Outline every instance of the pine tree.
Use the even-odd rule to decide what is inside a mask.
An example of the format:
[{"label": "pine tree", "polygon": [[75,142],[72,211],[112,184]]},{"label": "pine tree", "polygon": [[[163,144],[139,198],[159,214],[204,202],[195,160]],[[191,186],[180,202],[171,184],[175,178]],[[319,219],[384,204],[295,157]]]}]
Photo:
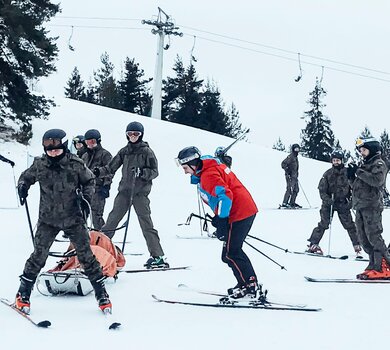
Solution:
[{"label": "pine tree", "polygon": [[281,140],[281,138],[279,137],[275,144],[271,147],[274,149],[280,151],[284,151],[282,152],[286,151],[286,147],[285,146]]},{"label": "pine tree", "polygon": [[[362,131],[357,138],[358,139],[362,139],[369,138],[373,137],[370,130],[368,126],[366,125]],[[357,160],[361,159],[361,155],[357,148],[355,146],[355,150],[354,157],[351,158],[355,161],[359,161]]]},{"label": "pine tree", "polygon": [[120,109],[133,113],[144,115],[149,115],[151,108],[151,96],[148,90],[147,85],[153,78],[143,79],[144,75],[144,70],[140,69],[138,63],[135,63],[135,59],[130,59],[127,57],[125,61],[125,65],[121,80],[118,82],[118,86],[120,97]]},{"label": "pine tree", "polygon": [[389,168],[390,162],[390,142],[389,135],[385,129],[381,135],[380,136],[380,142],[382,149],[382,157],[385,161],[388,168]]},{"label": "pine tree", "polygon": [[[230,109],[226,112],[227,116],[228,123],[227,126],[228,133],[225,135],[234,138],[238,137],[238,136],[244,132],[244,130],[241,123],[239,119],[239,113],[234,104],[235,103],[232,103]],[[219,131],[215,131],[213,132],[217,132]]]},{"label": "pine tree", "polygon": [[86,97],[84,83],[81,78],[80,74],[77,67],[75,67],[72,72],[71,76],[68,81],[67,83],[67,87],[65,89],[65,96],[72,99],[77,100],[85,101]]},{"label": "pine tree", "polygon": [[35,95],[30,91],[29,82],[40,77],[47,76],[55,70],[54,61],[58,53],[58,49],[55,43],[55,38],[49,37],[44,27],[44,23],[54,16],[59,10],[59,6],[52,3],[48,0],[33,1],[21,0],[17,1],[3,0],[0,4],[0,122],[2,123],[6,120],[11,120],[22,127],[16,135],[20,140],[27,140],[31,135],[31,119],[36,118],[45,118],[48,114],[48,109],[55,103],[41,95]]},{"label": "pine tree", "polygon": [[311,108],[309,111],[304,112],[305,118],[307,122],[306,128],[302,130],[301,137],[302,141],[301,146],[302,153],[310,158],[322,161],[330,161],[330,156],[335,145],[335,138],[331,126],[331,122],[329,118],[322,113],[322,110],[326,105],[322,103],[322,98],[326,96],[326,92],[317,78],[314,90],[310,94],[310,98],[308,102]]},{"label": "pine tree", "polygon": [[108,53],[106,52],[101,55],[101,62],[104,66],[94,73],[94,76],[96,84],[95,89],[97,104],[108,107],[114,108],[118,108],[120,104],[119,102],[120,100],[118,89],[113,75],[114,65],[110,62]]}]

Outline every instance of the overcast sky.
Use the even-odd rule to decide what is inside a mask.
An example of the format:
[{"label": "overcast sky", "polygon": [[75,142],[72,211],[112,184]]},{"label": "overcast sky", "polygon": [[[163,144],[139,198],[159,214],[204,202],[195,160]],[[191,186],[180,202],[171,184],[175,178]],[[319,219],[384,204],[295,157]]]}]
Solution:
[{"label": "overcast sky", "polygon": [[[46,94],[63,96],[64,88],[74,66],[78,67],[84,80],[88,81],[96,69],[100,67],[100,55],[106,50],[116,68],[118,77],[125,57],[135,58],[148,77],[153,77],[156,57],[157,37],[150,32],[151,27],[141,24],[141,19],[151,19],[157,15],[159,6],[172,17],[183,33],[183,37],[171,37],[169,50],[164,51],[164,77],[173,75],[172,67],[176,56],[182,57],[186,66],[190,63],[191,51],[197,60],[195,65],[199,78],[215,80],[226,104],[234,103],[239,111],[242,123],[251,129],[250,141],[271,147],[279,136],[286,145],[299,141],[300,131],[305,125],[302,115],[308,108],[307,100],[318,76],[327,92],[324,113],[330,117],[335,134],[344,148],[351,149],[360,131],[367,125],[377,138],[385,128],[390,129],[388,118],[388,103],[390,88],[390,52],[388,42],[390,35],[390,4],[386,1],[369,1],[355,0],[341,1],[287,0],[259,1],[180,1],[176,0],[152,1],[115,0],[109,3],[102,0],[64,0],[61,4],[62,12],[47,27],[53,36],[59,36],[58,42],[60,53],[57,65],[59,71],[40,83],[39,88]],[[270,118],[280,121],[280,129],[271,128],[267,122]],[[300,73],[297,53],[301,53],[302,79],[298,82],[294,81]],[[67,48],[70,43],[74,51]]]}]

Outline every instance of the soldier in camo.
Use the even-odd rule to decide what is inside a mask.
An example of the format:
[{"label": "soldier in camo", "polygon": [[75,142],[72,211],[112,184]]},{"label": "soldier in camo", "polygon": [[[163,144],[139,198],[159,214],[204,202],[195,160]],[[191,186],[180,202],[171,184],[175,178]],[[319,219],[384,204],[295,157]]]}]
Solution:
[{"label": "soldier in camo", "polygon": [[382,236],[383,229],[382,224],[382,216],[383,206],[382,189],[385,183],[388,170],[384,162],[381,158],[381,147],[376,138],[357,139],[356,146],[364,160],[360,167],[354,164],[350,164],[348,168],[348,177],[352,184],[352,199],[353,207],[356,211],[356,224],[359,240],[364,250],[369,256],[369,264],[363,273],[357,275],[357,279],[386,279],[390,278],[390,255]]},{"label": "soldier in camo", "polygon": [[94,191],[94,175],[77,156],[67,152],[67,141],[63,142],[66,134],[62,129],[50,129],[43,136],[42,142],[45,154],[40,157],[35,158],[33,164],[21,174],[18,183],[18,192],[22,205],[26,203],[29,187],[39,181],[40,187],[40,197],[39,216],[36,233],[34,239],[34,250],[25,265],[23,273],[20,277],[21,284],[17,294],[15,306],[25,312],[29,312],[30,306],[30,294],[37,276],[47,260],[49,250],[57,235],[61,230],[67,235],[74,246],[79,260],[95,291],[95,295],[101,309],[112,306],[104,286],[104,280],[101,267],[90,249],[89,236],[83,212],[88,212],[89,204],[85,201],[90,201]]},{"label": "soldier in camo", "polygon": [[[108,165],[112,158],[112,155],[101,146],[101,135],[99,131],[95,129],[91,129],[86,132],[84,136],[87,148],[87,152],[83,153],[82,159],[91,171],[96,167],[102,167]],[[109,193],[112,180],[112,174],[107,175],[96,179],[95,190],[91,202],[92,222],[94,229],[100,230],[105,223],[103,217],[106,200],[109,196]]]},{"label": "soldier in camo", "polygon": [[310,243],[306,252],[322,255],[323,252],[319,245],[326,229],[328,229],[335,211],[338,213],[339,220],[348,233],[357,257],[362,258],[360,254],[361,250],[356,231],[355,223],[352,218],[351,211],[352,204],[351,201],[351,188],[347,176],[347,170],[344,166],[343,161],[344,155],[341,150],[335,150],[331,155],[332,167],[324,173],[319,183],[318,187],[322,203],[320,211],[321,220],[313,230],[311,236],[308,240]]},{"label": "soldier in camo", "polygon": [[94,174],[98,177],[109,175],[114,175],[117,170],[122,166],[122,176],[112,210],[109,214],[106,224],[102,227],[102,231],[109,237],[112,238],[119,223],[125,215],[128,210],[133,206],[137,215],[150,255],[150,257],[144,266],[148,268],[160,268],[169,266],[165,260],[158,233],[154,226],[151,218],[150,201],[148,197],[152,186],[152,180],[158,176],[158,166],[156,157],[147,142],[143,142],[144,128],[140,122],[131,122],[126,129],[126,135],[128,143],[125,147],[120,150],[107,166],[94,169]]},{"label": "soldier in camo", "polygon": [[83,154],[87,152],[87,148],[85,142],[84,135],[77,135],[77,136],[73,138],[72,142],[75,149],[76,149],[76,153],[79,158],[82,158]]},{"label": "soldier in camo", "polygon": [[297,144],[293,144],[291,147],[291,153],[282,161],[281,166],[285,172],[286,184],[286,190],[281,207],[288,209],[298,209],[302,207],[296,203],[296,198],[298,194],[299,190],[298,175],[299,166],[298,155],[301,147]]}]

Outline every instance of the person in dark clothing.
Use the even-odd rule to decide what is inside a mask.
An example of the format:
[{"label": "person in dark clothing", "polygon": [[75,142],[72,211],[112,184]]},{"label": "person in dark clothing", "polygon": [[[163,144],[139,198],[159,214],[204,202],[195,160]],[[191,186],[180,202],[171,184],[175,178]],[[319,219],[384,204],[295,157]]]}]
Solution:
[{"label": "person in dark clothing", "polygon": [[13,167],[15,166],[15,163],[11,160],[7,159],[7,158],[2,156],[1,154],[0,156],[0,161],[2,161],[10,164],[12,168]]},{"label": "person in dark clothing", "polygon": [[137,215],[139,223],[148,247],[150,257],[144,265],[147,268],[157,268],[170,267],[165,259],[158,232],[154,227],[151,217],[150,201],[148,197],[152,186],[152,180],[158,176],[158,164],[154,153],[147,142],[143,141],[144,132],[144,128],[142,124],[138,122],[131,122],[126,129],[126,135],[128,142],[106,166],[94,168],[94,173],[98,178],[109,175],[113,176],[120,167],[122,167],[122,177],[118,189],[118,193],[114,201],[113,210],[109,213],[106,224],[101,229],[108,237],[112,238],[118,225],[128,210],[133,206]]},{"label": "person in dark clothing", "polygon": [[225,148],[221,146],[218,146],[214,154],[216,158],[217,158],[224,164],[228,167],[231,168],[232,166],[232,157],[230,156],[225,153]]},{"label": "person in dark clothing", "polygon": [[299,190],[298,174],[299,166],[298,155],[301,147],[297,144],[293,144],[291,147],[291,153],[282,161],[281,166],[285,172],[286,184],[286,191],[280,208],[292,209],[303,208],[296,203],[296,198],[298,194]]},{"label": "person in dark clothing", "polygon": [[210,207],[215,215],[212,221],[213,226],[217,229],[215,233],[218,239],[224,242],[222,252],[222,261],[230,267],[237,281],[237,286],[228,289],[229,298],[236,299],[245,297],[256,298],[262,296],[261,286],[258,282],[256,274],[250,260],[241,247],[251,228],[258,210],[254,201],[249,192],[228,167],[217,159],[210,156],[202,156],[198,148],[191,146],[185,148],[180,151],[176,160],[179,166],[183,168],[185,174],[191,174],[191,183],[197,185],[203,199]]},{"label": "person in dark clothing", "polygon": [[382,236],[383,229],[382,222],[383,200],[382,195],[388,169],[381,157],[381,147],[379,142],[374,137],[368,138],[359,138],[356,142],[356,146],[363,158],[363,162],[360,167],[354,164],[350,164],[348,170],[348,178],[352,184],[352,201],[353,207],[356,211],[356,226],[359,240],[364,250],[369,255],[369,263],[364,272],[357,275],[358,279],[390,279],[390,254]]},{"label": "person in dark clothing", "polygon": [[80,158],[82,158],[83,154],[87,152],[87,147],[86,147],[84,135],[77,135],[77,136],[73,138],[72,143],[73,141],[73,146],[75,147],[77,156]]},{"label": "person in dark clothing", "polygon": [[20,277],[20,286],[16,296],[15,307],[29,314],[30,309],[30,295],[37,276],[44,266],[48,256],[49,250],[57,235],[61,229],[69,238],[76,250],[78,258],[95,291],[95,295],[101,311],[107,308],[110,312],[112,306],[105,288],[101,266],[91,251],[85,217],[88,213],[89,203],[94,191],[94,175],[77,156],[67,152],[67,141],[64,141],[66,134],[62,129],[52,129],[45,132],[42,139],[45,154],[40,157],[36,157],[31,167],[24,171],[21,175],[18,182],[18,192],[21,204],[25,204],[30,186],[39,181],[40,186],[40,197],[39,216],[36,233],[34,239],[34,250],[25,265],[23,273]]},{"label": "person in dark clothing", "polygon": [[324,173],[319,183],[318,187],[322,203],[320,211],[321,220],[313,230],[311,236],[308,240],[310,243],[306,252],[322,255],[323,252],[319,245],[325,231],[329,226],[335,212],[337,212],[341,223],[348,233],[357,257],[361,259],[361,247],[358,240],[355,224],[352,218],[351,211],[352,204],[351,199],[351,188],[347,176],[347,168],[344,167],[343,161],[344,155],[341,150],[334,150],[331,155],[332,167]]},{"label": "person in dark clothing", "polygon": [[[102,167],[108,164],[112,160],[112,155],[101,146],[101,135],[99,131],[95,129],[91,129],[86,132],[84,137],[87,147],[87,151],[82,155],[82,159],[91,171],[96,167]],[[100,230],[105,223],[103,217],[106,200],[109,196],[109,193],[112,180],[112,175],[96,178],[95,191],[92,197],[91,204],[92,223],[94,229]]]}]

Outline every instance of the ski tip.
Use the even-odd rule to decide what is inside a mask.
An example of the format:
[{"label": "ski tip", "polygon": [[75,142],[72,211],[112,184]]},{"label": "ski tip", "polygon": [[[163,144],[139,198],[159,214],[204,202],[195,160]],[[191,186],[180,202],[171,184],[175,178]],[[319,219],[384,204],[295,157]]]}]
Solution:
[{"label": "ski tip", "polygon": [[340,256],[339,259],[344,260],[348,259],[348,255],[342,255],[344,256]]},{"label": "ski tip", "polygon": [[157,296],[153,294],[151,295],[154,300],[159,302],[163,301],[157,297]]},{"label": "ski tip", "polygon": [[312,282],[315,280],[313,278],[306,276],[303,277],[308,281]]},{"label": "ski tip", "polygon": [[51,326],[51,322],[47,320],[43,321],[42,321],[37,324],[38,327],[43,328],[49,328],[47,327]]},{"label": "ski tip", "polygon": [[181,283],[182,284],[178,284],[178,288],[187,288],[189,287],[185,284]]},{"label": "ski tip", "polygon": [[109,330],[114,330],[118,329],[121,325],[122,324],[118,322],[114,322],[109,326]]}]

